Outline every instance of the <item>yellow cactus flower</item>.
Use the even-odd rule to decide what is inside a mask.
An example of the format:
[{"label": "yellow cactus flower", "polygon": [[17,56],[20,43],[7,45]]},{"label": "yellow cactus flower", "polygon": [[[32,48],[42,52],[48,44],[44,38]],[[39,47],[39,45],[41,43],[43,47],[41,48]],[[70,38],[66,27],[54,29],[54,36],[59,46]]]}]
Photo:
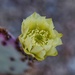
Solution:
[{"label": "yellow cactus flower", "polygon": [[21,31],[22,33],[19,37],[20,42],[22,45],[22,47],[25,53],[26,53],[33,56],[34,57],[38,60],[40,61],[44,60],[47,56],[56,56],[58,53],[56,49],[56,45],[57,46],[62,44],[62,42],[60,38],[62,37],[62,34],[57,32],[54,28],[54,26],[51,18],[47,19],[43,16],[43,17],[36,13],[33,13],[32,15],[23,20],[22,25]]}]

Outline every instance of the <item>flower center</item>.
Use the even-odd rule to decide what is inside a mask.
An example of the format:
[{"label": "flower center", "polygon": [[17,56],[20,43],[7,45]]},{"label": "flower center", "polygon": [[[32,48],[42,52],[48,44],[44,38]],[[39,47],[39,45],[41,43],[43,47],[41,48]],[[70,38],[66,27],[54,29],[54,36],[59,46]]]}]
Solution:
[{"label": "flower center", "polygon": [[44,38],[39,34],[34,36],[36,37],[35,38],[40,41],[41,40]]},{"label": "flower center", "polygon": [[28,32],[27,36],[31,38],[32,38],[32,42],[34,42],[34,44],[38,44],[42,46],[46,44],[48,40],[48,31],[35,29],[36,30],[32,30]]}]

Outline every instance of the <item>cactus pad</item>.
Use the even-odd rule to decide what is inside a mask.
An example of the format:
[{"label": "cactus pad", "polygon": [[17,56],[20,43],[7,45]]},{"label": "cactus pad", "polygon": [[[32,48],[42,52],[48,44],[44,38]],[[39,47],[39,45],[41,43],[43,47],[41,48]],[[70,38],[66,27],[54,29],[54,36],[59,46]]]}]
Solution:
[{"label": "cactus pad", "polygon": [[0,28],[0,71],[1,75],[4,74],[10,74],[14,75],[18,74],[22,74],[30,68],[29,62],[31,61],[29,60],[28,60],[26,55],[24,54],[23,53],[21,50],[19,43],[13,36],[4,29],[2,28]]}]

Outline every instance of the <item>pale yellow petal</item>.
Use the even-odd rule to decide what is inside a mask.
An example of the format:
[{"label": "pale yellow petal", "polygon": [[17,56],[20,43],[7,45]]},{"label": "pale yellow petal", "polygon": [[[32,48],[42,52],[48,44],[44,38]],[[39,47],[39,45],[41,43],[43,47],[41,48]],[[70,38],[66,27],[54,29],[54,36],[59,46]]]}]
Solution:
[{"label": "pale yellow petal", "polygon": [[36,19],[37,18],[41,17],[38,13],[34,12],[30,17],[32,17]]},{"label": "pale yellow petal", "polygon": [[36,54],[36,59],[42,61],[40,60],[44,60],[46,52],[43,50],[44,51],[40,51],[40,52]]},{"label": "pale yellow petal", "polygon": [[46,19],[46,20],[50,27],[50,29],[54,29],[54,25],[52,19],[53,18],[48,18],[50,19]]},{"label": "pale yellow petal", "polygon": [[34,23],[36,23],[36,19],[32,18],[28,18],[30,19],[23,20],[22,27],[22,33],[25,33],[25,31],[28,27],[29,30],[35,29],[36,28],[36,24]]},{"label": "pale yellow petal", "polygon": [[31,53],[35,53],[34,54],[38,53],[44,49],[40,46],[35,46],[31,51]]},{"label": "pale yellow petal", "polygon": [[28,36],[25,40],[25,44],[26,48],[28,48],[29,53],[30,52],[32,47],[32,39],[29,37]]},{"label": "pale yellow petal", "polygon": [[55,38],[53,44],[54,48],[55,47],[59,45],[62,45],[62,40],[59,38]]},{"label": "pale yellow petal", "polygon": [[43,48],[46,52],[50,50],[51,46],[52,45],[45,45]]},{"label": "pale yellow petal", "polygon": [[52,46],[53,40],[49,40],[47,44],[48,45],[46,45],[43,47],[46,52],[49,51]]},{"label": "pale yellow petal", "polygon": [[46,21],[45,17],[41,17],[37,19],[37,28],[40,30],[44,30],[49,31],[49,25]]},{"label": "pale yellow petal", "polygon": [[52,47],[46,54],[46,56],[54,56],[58,55],[58,53],[56,49],[57,48]]},{"label": "pale yellow petal", "polygon": [[34,54],[33,54],[26,49],[24,47],[24,51],[27,55],[28,54],[32,56],[35,57]]},{"label": "pale yellow petal", "polygon": [[61,37],[64,35],[62,33],[58,33],[55,29],[54,31],[56,35],[56,37],[62,38]]},{"label": "pale yellow petal", "polygon": [[26,29],[29,28],[31,30],[36,28],[37,27],[37,23],[36,22],[37,18],[40,18],[41,16],[35,12],[36,13],[34,13],[27,18],[23,20],[22,25],[22,33],[25,33]]}]

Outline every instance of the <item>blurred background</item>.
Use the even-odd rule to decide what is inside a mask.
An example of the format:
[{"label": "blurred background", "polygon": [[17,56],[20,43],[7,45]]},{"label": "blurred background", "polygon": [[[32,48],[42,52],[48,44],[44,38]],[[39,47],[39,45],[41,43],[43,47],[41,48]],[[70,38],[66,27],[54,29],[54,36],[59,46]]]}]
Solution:
[{"label": "blurred background", "polygon": [[63,45],[58,47],[57,47],[59,54],[58,56],[54,57],[47,57],[44,61],[40,62],[36,62],[35,65],[35,66],[32,71],[27,73],[26,75],[75,75],[75,0],[0,0],[0,27],[6,28],[7,30],[13,34],[16,38],[20,35],[21,31],[21,24],[23,20],[24,19],[28,16],[32,14],[34,12],[36,12],[43,16],[46,16],[48,18],[52,18],[56,29],[60,32],[63,33],[63,39],[62,37],[63,43]]}]

